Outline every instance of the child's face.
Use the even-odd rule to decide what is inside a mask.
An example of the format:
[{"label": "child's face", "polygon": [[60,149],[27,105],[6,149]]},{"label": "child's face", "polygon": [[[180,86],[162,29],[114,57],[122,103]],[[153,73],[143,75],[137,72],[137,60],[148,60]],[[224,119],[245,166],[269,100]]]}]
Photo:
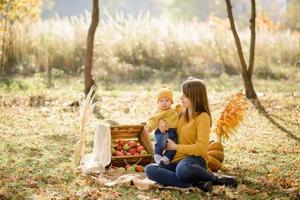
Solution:
[{"label": "child's face", "polygon": [[158,107],[163,110],[166,110],[170,108],[172,104],[172,103],[168,98],[164,97],[163,97],[159,99],[158,103]]}]

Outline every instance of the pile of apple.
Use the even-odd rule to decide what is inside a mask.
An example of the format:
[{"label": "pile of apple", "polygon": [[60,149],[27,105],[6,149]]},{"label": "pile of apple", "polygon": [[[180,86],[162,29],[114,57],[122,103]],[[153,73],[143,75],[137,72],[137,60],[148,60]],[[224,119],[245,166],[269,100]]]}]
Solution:
[{"label": "pile of apple", "polygon": [[143,145],[140,144],[133,140],[125,141],[124,139],[120,139],[113,143],[112,144],[112,149],[111,149],[113,157],[114,156],[120,156],[118,157],[127,156],[132,156],[147,155],[148,153],[145,149]]},{"label": "pile of apple", "polygon": [[111,166],[111,170],[112,172],[121,173],[129,173],[140,172],[144,172],[144,167],[142,165],[138,165],[141,160],[141,158],[134,164],[130,165],[126,160],[125,158],[124,160],[125,166],[123,167],[119,167]]},{"label": "pile of apple", "polygon": [[112,167],[112,170],[117,171],[121,173],[129,173],[140,172],[144,172],[144,167],[141,165],[134,164],[132,165],[126,164],[125,167]]}]

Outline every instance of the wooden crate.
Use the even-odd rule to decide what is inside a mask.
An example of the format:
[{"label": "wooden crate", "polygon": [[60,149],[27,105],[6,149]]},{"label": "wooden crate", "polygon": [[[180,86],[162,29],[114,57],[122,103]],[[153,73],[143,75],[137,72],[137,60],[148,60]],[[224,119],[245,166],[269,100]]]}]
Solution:
[{"label": "wooden crate", "polygon": [[132,140],[136,141],[142,145],[143,145],[145,149],[148,153],[147,155],[143,155],[121,156],[112,156],[112,158],[111,162],[112,166],[123,167],[125,166],[125,162],[124,160],[130,164],[134,164],[135,163],[140,159],[139,165],[141,165],[145,166],[150,163],[153,162],[153,148],[149,137],[147,133],[145,133],[144,129],[144,125],[119,125],[117,126],[112,126],[110,127],[111,133],[111,139],[112,143],[117,143],[115,142],[119,139],[123,139],[126,141]]}]

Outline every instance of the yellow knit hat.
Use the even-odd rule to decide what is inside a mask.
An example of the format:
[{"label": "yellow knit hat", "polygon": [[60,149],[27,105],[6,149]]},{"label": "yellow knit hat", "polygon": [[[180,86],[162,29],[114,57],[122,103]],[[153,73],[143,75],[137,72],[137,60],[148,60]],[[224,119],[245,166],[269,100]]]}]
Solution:
[{"label": "yellow knit hat", "polygon": [[173,94],[170,88],[167,87],[167,85],[163,85],[159,90],[157,96],[157,101],[159,101],[162,97],[166,97],[167,98],[173,103]]}]

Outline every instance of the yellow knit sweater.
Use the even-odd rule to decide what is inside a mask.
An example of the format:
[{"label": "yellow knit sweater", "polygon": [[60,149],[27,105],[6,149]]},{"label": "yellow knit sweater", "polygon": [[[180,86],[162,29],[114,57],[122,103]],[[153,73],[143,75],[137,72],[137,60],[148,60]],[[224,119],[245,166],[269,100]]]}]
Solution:
[{"label": "yellow knit sweater", "polygon": [[188,122],[185,120],[183,114],[179,119],[177,129],[178,139],[179,139],[177,147],[177,151],[173,161],[174,162],[178,161],[184,158],[184,157],[193,155],[196,156],[202,156],[206,161],[207,163],[208,159],[208,155],[207,153],[209,141],[210,127],[210,118],[208,114],[206,113],[201,113],[201,114],[192,119]]},{"label": "yellow knit sweater", "polygon": [[159,119],[161,119],[165,120],[169,127],[170,128],[175,128],[177,127],[178,119],[178,113],[174,110],[176,109],[171,108],[167,110],[157,109],[157,110],[154,115],[150,117],[148,121],[148,125],[153,129],[156,129],[158,127],[158,123]]}]

